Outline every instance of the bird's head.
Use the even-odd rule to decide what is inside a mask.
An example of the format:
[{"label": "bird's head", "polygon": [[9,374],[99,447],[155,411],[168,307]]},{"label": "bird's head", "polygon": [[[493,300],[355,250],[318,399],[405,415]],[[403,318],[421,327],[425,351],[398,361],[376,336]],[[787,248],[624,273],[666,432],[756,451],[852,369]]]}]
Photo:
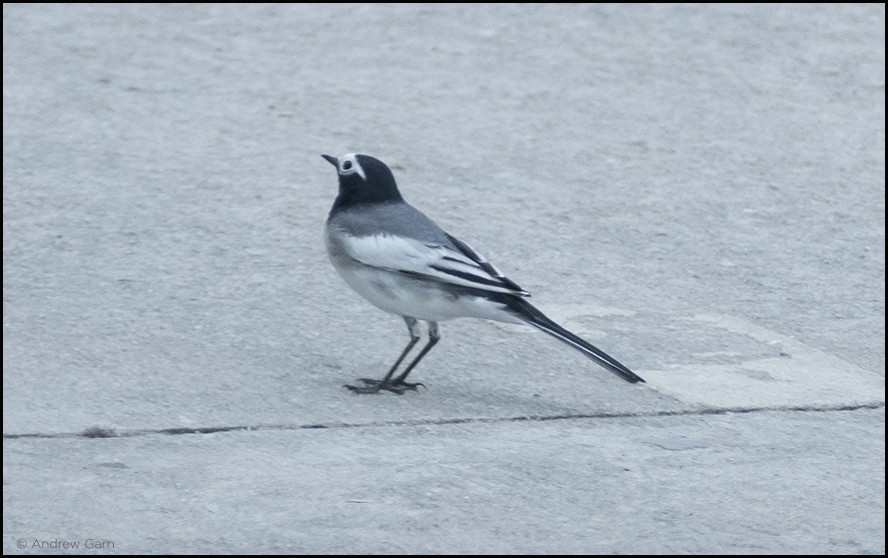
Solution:
[{"label": "bird's head", "polygon": [[337,157],[325,154],[321,156],[336,167],[339,180],[339,194],[336,201],[335,206],[353,205],[365,203],[380,203],[393,202],[402,200],[393,175],[388,166],[381,161],[369,155],[350,153]]}]

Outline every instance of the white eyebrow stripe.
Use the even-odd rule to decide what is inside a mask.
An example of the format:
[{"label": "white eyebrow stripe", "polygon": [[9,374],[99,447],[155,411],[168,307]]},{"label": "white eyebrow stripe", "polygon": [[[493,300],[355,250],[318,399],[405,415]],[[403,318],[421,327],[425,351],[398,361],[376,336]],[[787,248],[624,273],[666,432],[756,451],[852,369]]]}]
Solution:
[{"label": "white eyebrow stripe", "polygon": [[[346,161],[350,161],[353,165],[354,172],[357,172],[362,179],[366,180],[366,175],[361,166],[357,160],[357,154],[353,153],[349,153],[344,155],[339,159],[344,163]],[[340,162],[340,171],[342,171],[341,166]]]}]

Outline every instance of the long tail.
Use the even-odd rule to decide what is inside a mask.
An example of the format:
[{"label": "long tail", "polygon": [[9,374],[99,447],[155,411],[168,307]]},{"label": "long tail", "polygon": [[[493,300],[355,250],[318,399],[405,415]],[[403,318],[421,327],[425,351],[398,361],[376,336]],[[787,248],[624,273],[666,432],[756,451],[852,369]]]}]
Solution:
[{"label": "long tail", "polygon": [[586,356],[596,362],[603,367],[627,381],[632,383],[645,382],[645,380],[633,372],[627,367],[606,353],[556,323],[524,299],[511,295],[506,303],[508,308],[518,317],[529,324],[580,351]]}]

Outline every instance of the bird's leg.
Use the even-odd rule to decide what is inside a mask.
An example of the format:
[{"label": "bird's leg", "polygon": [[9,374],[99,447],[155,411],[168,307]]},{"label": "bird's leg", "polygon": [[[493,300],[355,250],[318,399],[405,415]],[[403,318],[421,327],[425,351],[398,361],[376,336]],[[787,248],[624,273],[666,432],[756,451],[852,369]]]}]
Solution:
[{"label": "bird's leg", "polygon": [[368,385],[363,387],[348,385],[343,386],[357,394],[369,394],[376,393],[381,390],[385,390],[400,394],[409,389],[415,390],[416,386],[405,387],[399,386],[397,380],[392,382],[391,378],[398,367],[407,355],[420,339],[420,331],[417,319],[405,316],[404,319],[407,325],[411,339],[398,358],[382,380],[377,380],[365,378],[361,378],[358,380]]},{"label": "bird's leg", "polygon": [[437,322],[429,321],[429,341],[417,356],[398,377],[394,379],[393,383],[398,386],[408,389],[416,390],[418,386],[424,385],[420,383],[409,383],[404,381],[407,376],[420,361],[432,348],[441,338],[440,330]]}]

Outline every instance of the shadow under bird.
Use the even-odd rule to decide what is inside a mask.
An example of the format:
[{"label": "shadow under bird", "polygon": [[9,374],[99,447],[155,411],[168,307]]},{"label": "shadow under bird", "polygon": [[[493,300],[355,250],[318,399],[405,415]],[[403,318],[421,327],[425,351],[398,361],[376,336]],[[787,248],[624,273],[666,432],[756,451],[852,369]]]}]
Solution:
[{"label": "shadow under bird", "polygon": [[[331,261],[348,285],[381,310],[403,317],[409,331],[410,341],[382,379],[360,378],[361,385],[345,385],[349,390],[359,394],[375,393],[384,390],[400,394],[423,384],[405,382],[407,376],[441,338],[439,322],[460,317],[482,318],[509,323],[528,324],[562,341],[628,382],[635,383],[645,381],[614,358],[556,323],[528,302],[529,293],[508,278],[469,245],[444,231],[433,221],[402,198],[390,169],[381,161],[365,154],[347,154],[340,157],[322,156],[337,169],[340,190],[325,224],[325,243]],[[428,322],[429,341],[412,361],[395,377],[397,369],[421,338],[419,320]]]}]

